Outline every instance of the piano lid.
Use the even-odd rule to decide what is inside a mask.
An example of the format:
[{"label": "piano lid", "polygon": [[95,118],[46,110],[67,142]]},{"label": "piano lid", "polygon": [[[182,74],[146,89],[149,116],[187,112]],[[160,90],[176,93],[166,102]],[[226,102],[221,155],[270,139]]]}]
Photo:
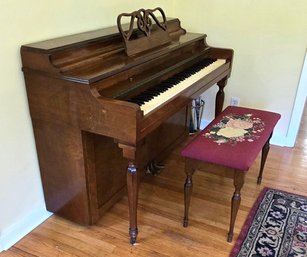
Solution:
[{"label": "piano lid", "polygon": [[[194,33],[187,33],[181,26],[179,19],[170,18],[166,19],[163,11],[160,7],[153,10],[147,10],[141,9],[131,14],[120,14],[118,20],[122,20],[123,16],[127,15],[131,17],[139,17],[142,21],[136,21],[136,23],[141,23],[145,20],[147,21],[146,29],[151,29],[145,32],[133,27],[131,31],[131,23],[120,25],[120,29],[116,26],[109,28],[101,29],[53,39],[25,45],[21,47],[21,54],[29,58],[23,58],[23,69],[28,69],[40,71],[49,72],[51,76],[60,77],[66,80],[75,81],[79,83],[90,84],[124,71],[136,66],[167,54],[189,45],[194,42],[199,42],[206,47],[204,43],[206,35]],[[134,54],[129,56],[125,53],[127,48],[122,37],[133,41],[132,45],[128,42],[128,49],[134,49]],[[164,33],[168,34],[163,40],[157,41],[157,35],[161,35],[161,27],[165,28]],[[139,40],[147,42],[146,47],[142,47],[135,50],[135,45]],[[153,14],[157,11],[161,12],[162,16],[162,23],[156,24],[160,19]],[[151,20],[149,23],[150,17],[154,17],[155,25]],[[146,28],[141,27],[143,31]],[[36,65],[39,61],[40,65]],[[131,36],[127,37],[128,33]]]}]

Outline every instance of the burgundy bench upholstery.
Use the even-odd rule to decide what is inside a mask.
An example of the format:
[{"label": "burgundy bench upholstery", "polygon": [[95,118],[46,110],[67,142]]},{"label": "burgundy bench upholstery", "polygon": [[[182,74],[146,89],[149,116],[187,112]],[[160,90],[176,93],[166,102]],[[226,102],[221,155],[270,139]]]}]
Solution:
[{"label": "burgundy bench upholstery", "polygon": [[228,235],[228,241],[232,242],[234,223],[241,199],[240,195],[240,191],[244,183],[244,178],[245,174],[249,169],[261,150],[262,150],[261,166],[258,178],[258,184],[261,184],[262,175],[264,166],[269,149],[269,141],[272,135],[274,127],[280,118],[280,114],[266,111],[234,106],[229,106],[222,112],[202,131],[187,145],[182,150],[180,154],[186,158],[186,165],[185,170],[187,177],[184,188],[185,194],[185,209],[184,226],[188,226],[188,213],[192,189],[192,176],[197,166],[197,162],[202,162],[225,166],[230,169],[230,173],[234,180],[235,191],[232,200],[232,205],[230,227]]}]

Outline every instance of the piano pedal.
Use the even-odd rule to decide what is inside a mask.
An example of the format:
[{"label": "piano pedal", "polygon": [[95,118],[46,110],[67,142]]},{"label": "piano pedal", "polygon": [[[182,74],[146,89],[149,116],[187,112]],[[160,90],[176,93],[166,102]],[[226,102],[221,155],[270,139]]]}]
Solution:
[{"label": "piano pedal", "polygon": [[152,163],[151,161],[147,167],[146,173],[154,175],[156,175],[160,174],[161,168],[162,170],[165,166],[161,164],[159,164],[155,161],[152,161]]},{"label": "piano pedal", "polygon": [[155,168],[160,170],[165,168],[165,165],[164,165],[160,163],[155,162],[157,161],[153,161],[153,165]]}]

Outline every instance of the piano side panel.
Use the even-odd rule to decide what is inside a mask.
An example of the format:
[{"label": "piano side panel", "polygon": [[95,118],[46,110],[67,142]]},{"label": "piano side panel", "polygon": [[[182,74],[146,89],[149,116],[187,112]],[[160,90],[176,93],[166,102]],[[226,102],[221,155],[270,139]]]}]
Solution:
[{"label": "piano side panel", "polygon": [[85,170],[82,146],[82,138],[80,130],[76,129],[72,127],[34,119],[32,120],[40,168],[43,187],[47,210],[54,212],[68,219],[81,224],[91,224],[91,214],[88,207],[89,198],[87,193],[86,172]]},{"label": "piano side panel", "polygon": [[43,74],[35,72],[25,71],[25,77],[27,93],[31,116],[32,118],[75,127],[85,131],[93,132],[122,140],[133,143],[136,142],[137,120],[141,114],[137,106],[116,100],[105,99],[100,96],[97,97],[93,96],[88,85],[81,84],[52,77],[46,76]]},{"label": "piano side panel", "polygon": [[229,68],[230,70],[227,77],[229,78],[231,74],[233,59],[234,52],[233,49],[221,48],[219,48],[211,47],[209,53],[208,52],[208,57],[220,59],[226,59],[226,60],[229,64]]},{"label": "piano side panel", "polygon": [[[123,159],[121,150],[114,141],[114,139],[107,137],[95,134],[91,134],[93,140],[94,146],[95,168],[96,177],[97,197],[98,208],[103,208],[103,213],[111,203],[108,202],[113,202],[112,198],[116,197],[115,202],[118,197],[115,196],[118,194],[121,196],[126,193],[126,161]],[[106,205],[107,207],[103,206]]]},{"label": "piano side panel", "polygon": [[23,66],[28,68],[57,74],[59,73],[59,70],[54,67],[55,66],[50,65],[50,54],[46,53],[41,53],[33,51],[29,51],[26,46],[22,46],[21,49],[22,64]]},{"label": "piano side panel", "polygon": [[81,131],[73,127],[32,119],[34,131],[41,175],[45,199],[47,210],[82,225],[90,225],[96,223],[101,216],[105,212],[126,193],[126,176],[125,161],[122,157],[121,151],[114,142],[112,138]]},{"label": "piano side panel", "polygon": [[233,49],[223,48],[221,48],[211,47],[209,52],[208,53],[208,57],[220,59],[227,59],[227,61],[232,62],[233,60],[233,56],[234,52]]}]

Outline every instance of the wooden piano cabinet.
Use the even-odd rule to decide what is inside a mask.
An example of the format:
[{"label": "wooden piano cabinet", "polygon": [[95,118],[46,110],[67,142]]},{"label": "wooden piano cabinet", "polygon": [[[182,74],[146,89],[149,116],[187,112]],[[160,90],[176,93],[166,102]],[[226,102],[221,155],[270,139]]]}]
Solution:
[{"label": "wooden piano cabinet", "polygon": [[[224,99],[224,89],[231,72],[233,53],[231,49],[210,47],[206,42],[206,34],[191,33],[182,28],[178,18],[161,21],[154,19],[155,24],[151,24],[155,11],[163,13],[161,7],[151,10],[139,10],[130,14],[123,14],[118,16],[131,16],[132,23],[117,27],[106,28],[29,44],[21,46],[21,59],[30,111],[34,132],[46,204],[48,210],[75,222],[86,225],[94,224],[106,211],[128,191],[128,206],[130,218],[129,231],[131,243],[135,243],[137,238],[137,216],[138,186],[147,165],[153,160],[160,161],[184,138],[188,135],[188,108],[193,98],[197,97],[216,84],[219,88],[216,98],[216,115],[222,110]],[[163,84],[154,108],[147,111],[132,99],[153,90]],[[172,84],[175,92],[161,98],[164,86],[177,75],[184,80],[185,88]],[[132,26],[136,17],[140,19],[138,29]],[[161,40],[160,27],[168,40]],[[194,79],[188,80],[192,74],[197,75]],[[134,40],[131,53],[131,44],[130,40]],[[198,70],[201,64],[202,72]],[[210,66],[203,66],[205,62]]]},{"label": "wooden piano cabinet", "polygon": [[[90,225],[96,223],[101,216],[116,202],[124,196],[127,192],[126,176],[127,162],[123,157],[122,150],[114,139],[109,137],[100,135],[85,131],[81,131],[73,126],[60,124],[55,122],[32,119],[38,155],[42,181],[47,210],[80,224],[85,225]],[[143,176],[145,168],[150,161],[157,160],[162,161],[178,142],[184,139],[188,135],[187,120],[187,108],[184,108],[171,117],[155,130],[138,143],[138,152],[140,153],[136,161],[139,176]]]}]

